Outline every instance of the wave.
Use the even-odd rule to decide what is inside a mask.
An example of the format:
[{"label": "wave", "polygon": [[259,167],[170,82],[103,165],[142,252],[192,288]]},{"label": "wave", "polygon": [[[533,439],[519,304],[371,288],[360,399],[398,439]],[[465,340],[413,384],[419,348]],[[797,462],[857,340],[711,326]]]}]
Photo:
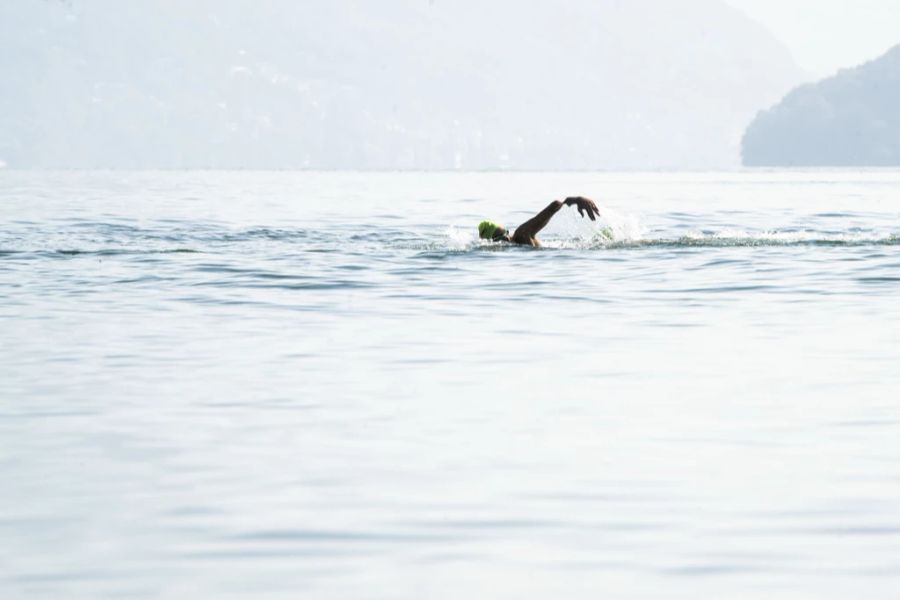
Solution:
[{"label": "wave", "polygon": [[[553,221],[546,231],[540,236],[542,247],[546,249],[577,250],[603,250],[657,248],[736,248],[826,246],[838,247],[900,246],[900,234],[869,228],[852,227],[840,230],[830,228],[798,227],[758,230],[727,226],[716,228],[688,229],[686,220],[694,216],[669,213],[665,218],[671,222],[662,227],[648,228],[634,215],[614,211],[606,209],[599,222],[590,222],[569,214]],[[479,239],[472,228],[458,229],[450,227],[446,237],[449,250],[464,250],[468,249],[495,250],[511,244],[487,242]]]},{"label": "wave", "polygon": [[131,256],[177,254],[199,254],[203,251],[187,248],[161,249],[104,248],[100,249],[67,249],[45,250],[26,250],[0,249],[0,258],[5,257],[13,258],[26,256],[64,258],[69,257],[92,256],[108,257],[113,256]]},{"label": "wave", "polygon": [[[697,231],[676,235],[668,235],[665,230],[649,231],[630,226],[626,228],[602,225],[585,234],[572,235],[540,236],[542,249],[569,250],[602,250],[660,248],[737,248],[780,247],[800,247],[804,246],[835,247],[900,246],[900,234],[853,229],[845,231],[786,230],[750,231],[731,229]],[[452,229],[447,233],[445,250],[488,250],[492,251],[517,247],[511,244],[485,241],[466,231]]]},{"label": "wave", "polygon": [[[479,240],[475,228],[467,226],[374,227],[352,221],[320,228],[279,228],[259,226],[233,229],[210,223],[198,223],[195,228],[145,228],[92,222],[76,229],[51,232],[27,229],[21,232],[8,232],[0,238],[0,259],[23,258],[211,253],[216,254],[235,250],[238,245],[249,244],[241,252],[273,258],[300,254],[341,252],[371,255],[404,251],[446,253],[482,251],[503,251],[517,246]],[[550,250],[618,250],[664,248],[745,248],[827,246],[833,247],[900,246],[900,234],[872,228],[793,227],[767,230],[741,229],[731,226],[690,230],[685,219],[676,219],[670,214],[662,226],[646,227],[634,216],[608,211],[596,224],[573,216],[556,220],[540,237],[544,248]]]},{"label": "wave", "polygon": [[675,237],[655,236],[622,239],[601,235],[589,240],[550,240],[542,244],[545,248],[568,249],[630,249],[653,248],[738,248],[824,246],[837,247],[900,246],[900,235],[850,232],[834,233],[812,232],[781,232],[775,231],[754,233],[746,232],[723,231],[691,233]]}]

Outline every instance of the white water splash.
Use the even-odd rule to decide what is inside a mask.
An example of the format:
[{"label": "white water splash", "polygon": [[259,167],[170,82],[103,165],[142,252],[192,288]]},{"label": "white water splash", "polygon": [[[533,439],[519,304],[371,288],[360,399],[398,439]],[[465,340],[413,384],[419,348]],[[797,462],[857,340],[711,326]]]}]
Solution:
[{"label": "white water splash", "polygon": [[602,237],[607,238],[611,241],[624,242],[641,239],[647,234],[648,230],[636,215],[623,213],[605,207],[601,212],[600,219],[601,227],[598,233]]},{"label": "white water splash", "polygon": [[479,241],[474,229],[470,227],[466,228],[454,225],[449,225],[445,233],[447,240],[448,249],[453,250],[466,250],[478,245]]},{"label": "white water splash", "polygon": [[542,245],[549,248],[571,249],[588,248],[618,244],[636,243],[644,239],[649,231],[636,215],[624,213],[603,207],[598,221],[593,221],[582,217],[575,211],[566,211],[555,218],[546,236],[541,236]]}]

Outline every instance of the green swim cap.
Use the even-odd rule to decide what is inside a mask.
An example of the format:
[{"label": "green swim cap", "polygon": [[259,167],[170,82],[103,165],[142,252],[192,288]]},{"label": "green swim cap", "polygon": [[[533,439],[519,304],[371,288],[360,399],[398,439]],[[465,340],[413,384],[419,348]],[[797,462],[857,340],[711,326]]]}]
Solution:
[{"label": "green swim cap", "polygon": [[497,230],[501,228],[501,226],[497,224],[490,221],[484,221],[479,224],[478,229],[480,238],[485,239],[493,240]]}]

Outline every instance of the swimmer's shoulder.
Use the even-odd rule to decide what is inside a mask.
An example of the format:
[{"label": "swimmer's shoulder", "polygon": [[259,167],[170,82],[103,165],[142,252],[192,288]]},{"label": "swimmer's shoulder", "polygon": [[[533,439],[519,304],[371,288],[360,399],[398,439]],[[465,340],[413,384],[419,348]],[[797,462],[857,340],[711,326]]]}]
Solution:
[{"label": "swimmer's shoulder", "polygon": [[540,243],[535,237],[522,233],[521,229],[517,229],[513,235],[510,241],[515,244],[534,247],[536,248],[540,247]]}]

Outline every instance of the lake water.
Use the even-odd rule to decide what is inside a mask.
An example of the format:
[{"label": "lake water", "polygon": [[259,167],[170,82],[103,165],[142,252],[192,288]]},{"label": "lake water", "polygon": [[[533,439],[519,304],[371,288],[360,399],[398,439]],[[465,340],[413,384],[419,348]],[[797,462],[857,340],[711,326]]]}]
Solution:
[{"label": "lake water", "polygon": [[[164,172],[0,172],[0,598],[186,598],[523,599],[565,598],[894,599],[900,582],[900,170],[684,174]],[[477,243],[475,227],[485,217],[515,226],[559,196],[592,196],[601,208],[602,222],[594,225],[565,208],[544,232],[544,250]]]}]

